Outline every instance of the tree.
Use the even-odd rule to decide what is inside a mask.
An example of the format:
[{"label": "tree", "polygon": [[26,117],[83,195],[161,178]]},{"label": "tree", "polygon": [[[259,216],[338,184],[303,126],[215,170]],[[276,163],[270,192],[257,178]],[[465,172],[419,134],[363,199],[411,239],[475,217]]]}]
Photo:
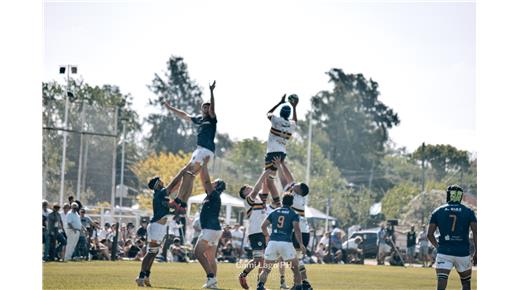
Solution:
[{"label": "tree", "polygon": [[[147,87],[158,97],[148,102],[152,105],[160,109],[161,114],[151,114],[144,120],[151,125],[150,135],[146,138],[151,149],[157,153],[162,151],[175,153],[181,151],[186,152],[190,152],[194,150],[196,142],[196,133],[192,124],[182,120],[169,113],[162,104],[167,101],[177,108],[185,111],[191,115],[200,114],[200,109],[203,102],[202,95],[202,89],[195,81],[190,78],[187,65],[184,61],[182,57],[172,56],[167,61],[167,68],[163,77],[155,74],[151,84]],[[230,144],[229,136],[217,133],[216,140],[218,153],[222,153],[227,149]]]},{"label": "tree", "polygon": [[[144,187],[147,189],[142,191],[137,197],[137,201],[141,208],[151,209],[152,202],[151,201],[153,192],[147,188],[148,181],[155,176],[159,176],[167,186],[169,183],[182,168],[190,161],[191,155],[182,153],[175,154],[162,152],[158,154],[152,153],[146,158],[133,164],[130,169],[137,177],[141,185],[140,188]],[[205,192],[199,178],[197,178],[194,183],[193,193],[197,194]]]},{"label": "tree", "polygon": [[426,146],[421,146],[412,154],[413,158],[419,161],[423,160],[427,162],[435,172],[435,177],[438,182],[446,176],[448,172],[463,172],[468,170],[470,166],[469,153],[463,150],[459,150],[453,146],[444,144],[436,145],[427,144]]},{"label": "tree", "polygon": [[[76,80],[71,79],[68,85],[69,91],[68,96],[69,102],[68,127],[75,131],[68,134],[68,141],[66,159],[65,194],[76,193],[80,163],[79,158],[81,143],[83,143],[82,175],[79,179],[81,183],[81,198],[83,202],[93,203],[110,200],[112,181],[111,174],[114,138],[109,136],[117,132],[118,143],[122,141],[123,116],[125,120],[127,135],[126,160],[134,160],[138,158],[138,146],[134,137],[141,129],[137,114],[132,108],[132,96],[128,94],[123,94],[117,86],[106,84],[102,86],[92,86],[80,79]],[[44,127],[43,134],[43,177],[48,199],[57,201],[59,196],[61,167],[62,133],[59,129],[64,129],[65,98],[65,92],[62,86],[55,81],[42,84],[42,122]],[[135,186],[137,181],[130,173],[125,180],[125,184]],[[117,131],[114,127],[115,110],[118,110]],[[106,134],[107,136],[84,134],[81,139],[81,132]],[[120,175],[120,167],[116,166],[116,174]],[[122,154],[118,153],[117,158]]]},{"label": "tree", "polygon": [[340,69],[331,69],[327,73],[333,86],[333,91],[322,91],[312,98],[312,102],[317,126],[328,134],[329,143],[321,145],[323,150],[341,171],[346,178],[355,183],[369,185],[371,181],[371,173],[378,168],[384,153],[384,145],[388,138],[388,130],[400,122],[398,116],[394,111],[379,100],[378,83],[372,80],[368,80],[361,74],[346,74]]},{"label": "tree", "polygon": [[420,193],[420,188],[415,184],[408,182],[404,182],[395,186],[388,192],[387,192],[382,201],[382,211],[387,219],[399,219],[408,204],[414,197]]}]

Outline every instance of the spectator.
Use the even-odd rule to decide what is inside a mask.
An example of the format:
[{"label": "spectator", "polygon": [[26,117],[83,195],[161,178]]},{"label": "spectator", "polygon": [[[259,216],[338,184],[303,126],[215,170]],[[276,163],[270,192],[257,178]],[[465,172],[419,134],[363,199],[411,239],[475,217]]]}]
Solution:
[{"label": "spectator", "polygon": [[232,241],[230,240],[228,240],[225,244],[223,248],[221,250],[221,256],[217,259],[218,261],[223,262],[236,263],[237,260],[235,256],[233,255],[234,249],[232,245]]},{"label": "spectator", "polygon": [[243,227],[239,227],[241,226],[239,224],[235,224],[233,229],[231,231],[232,241],[232,245],[236,252],[238,258],[239,257],[240,258],[242,254],[242,243],[244,236]]},{"label": "spectator", "polygon": [[81,222],[80,217],[78,213],[78,206],[74,201],[71,206],[72,210],[67,213],[66,220],[66,229],[65,227],[67,238],[67,243],[64,260],[66,261],[70,261],[72,257],[75,248],[78,242],[80,234],[81,226]]},{"label": "spectator", "polygon": [[427,267],[428,263],[430,259],[429,254],[429,242],[427,238],[427,233],[426,226],[422,224],[422,230],[419,234],[419,236],[420,256],[423,267]]},{"label": "spectator", "polygon": [[[330,247],[332,255],[338,257],[338,252],[339,250],[341,253],[342,246],[341,231],[339,228],[337,228],[335,224],[332,225],[333,229],[331,233],[330,244],[331,242],[331,247]],[[341,254],[340,252],[339,256],[341,256]],[[335,260],[338,261],[338,259]]]},{"label": "spectator", "polygon": [[173,243],[170,247],[173,262],[188,262],[187,257],[186,250],[182,247],[181,240],[181,239],[177,237],[173,239]]},{"label": "spectator", "polygon": [[78,200],[74,200],[74,196],[73,195],[69,195],[71,196],[68,196],[68,200],[70,205],[72,205],[73,201],[74,202],[78,205],[78,211],[82,209],[83,208],[82,203]]},{"label": "spectator", "polygon": [[322,237],[319,242],[319,243],[323,244],[325,248],[327,248],[329,244],[330,236],[330,232],[326,232]]},{"label": "spectator", "polygon": [[[50,248],[49,249],[49,255],[47,261],[54,261],[58,255],[59,250],[66,244],[66,240],[64,234],[63,235],[64,229],[63,224],[60,213],[59,214],[60,205],[56,203],[53,206],[53,210],[48,216],[48,224],[49,244]],[[56,242],[60,243],[59,244],[59,248],[57,248]]]},{"label": "spectator", "polygon": [[42,243],[44,247],[44,253],[43,258],[45,261],[49,260],[50,240],[48,229],[48,222],[47,224],[48,215],[52,212],[48,207],[48,201],[43,199],[42,204]]},{"label": "spectator", "polygon": [[108,239],[110,234],[111,234],[111,227],[109,223],[105,223],[104,225],[104,229],[99,230],[98,233],[98,241],[103,243],[104,241]]},{"label": "spectator", "polygon": [[384,265],[384,259],[386,255],[385,252],[386,244],[385,240],[386,236],[386,231],[384,225],[385,224],[381,224],[380,229],[378,233],[377,240],[378,249],[377,258],[377,264],[380,265]]},{"label": "spectator", "polygon": [[139,247],[135,244],[134,243],[132,239],[128,239],[125,243],[123,249],[123,256],[126,258],[135,260],[139,253],[141,252],[141,248]]},{"label": "spectator", "polygon": [[221,246],[225,246],[227,243],[232,241],[232,236],[230,231],[230,227],[229,225],[225,225],[224,227],[220,241],[220,244]]},{"label": "spectator", "polygon": [[415,252],[416,242],[416,234],[414,228],[414,226],[412,226],[410,231],[407,234],[407,257],[408,263],[413,263],[414,261]]},{"label": "spectator", "polygon": [[94,224],[91,218],[85,215],[85,208],[80,208],[79,212],[81,224],[81,229],[80,234],[74,255],[73,256],[83,257],[86,261],[88,259],[90,244],[90,239],[92,231]]},{"label": "spectator", "polygon": [[399,248],[397,247],[394,249],[393,247],[389,260],[389,264],[393,266],[404,266],[404,262],[399,255],[398,250],[399,252]]},{"label": "spectator", "polygon": [[148,221],[145,219],[141,219],[141,222],[140,227],[137,231],[137,237],[140,238],[146,238],[147,236],[147,231]]},{"label": "spectator", "polygon": [[363,251],[361,247],[361,243],[363,242],[363,238],[361,236],[357,236],[357,237],[349,239],[342,244],[342,248],[343,258],[344,263],[364,263],[364,260]]},{"label": "spectator", "polygon": [[326,250],[327,250],[325,245],[324,244],[320,242],[315,252],[316,259],[316,263],[322,264],[324,263],[323,259],[326,254]]}]

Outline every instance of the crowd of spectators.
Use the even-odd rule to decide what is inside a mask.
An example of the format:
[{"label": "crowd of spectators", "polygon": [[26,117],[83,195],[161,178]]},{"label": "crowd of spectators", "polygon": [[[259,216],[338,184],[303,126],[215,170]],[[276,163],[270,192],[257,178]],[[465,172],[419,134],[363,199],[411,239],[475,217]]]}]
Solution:
[{"label": "crowd of spectators", "polygon": [[[88,260],[141,260],[146,253],[148,218],[141,219],[138,228],[132,222],[122,223],[101,223],[88,215],[80,202],[71,197],[64,205],[54,204],[50,207],[47,201],[42,201],[42,232],[43,260],[48,262],[55,261]],[[304,263],[344,263],[363,264],[365,260],[365,251],[366,243],[362,236],[349,236],[345,231],[333,225],[331,230],[326,232],[318,228],[319,236],[311,229],[311,239],[304,258]],[[434,263],[435,253],[426,237],[426,228],[423,224],[420,232],[416,233],[413,225],[406,234],[406,249],[400,250],[396,245],[395,232],[393,226],[383,224],[377,233],[376,260],[378,264],[403,265],[407,263],[420,263],[426,268]],[[193,252],[200,230],[200,223],[196,217],[190,226],[194,230],[191,241],[185,241],[186,220],[183,216],[179,219],[171,221],[160,252],[156,259],[163,262],[190,262],[196,260]],[[236,263],[242,259],[252,259],[252,252],[244,227],[238,224],[224,225],[223,230],[218,246],[217,257],[218,262]]]}]

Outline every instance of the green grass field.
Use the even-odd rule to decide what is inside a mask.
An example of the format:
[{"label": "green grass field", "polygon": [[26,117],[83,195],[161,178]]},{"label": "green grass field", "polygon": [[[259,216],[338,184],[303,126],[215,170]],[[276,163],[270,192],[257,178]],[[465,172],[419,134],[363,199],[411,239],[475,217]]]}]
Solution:
[{"label": "green grass field", "polygon": [[[308,274],[314,289],[411,289],[415,290],[424,289],[436,289],[435,270],[431,268],[409,268],[386,266],[352,265],[307,265]],[[88,262],[48,263],[43,264],[43,289],[139,289],[135,284],[134,280],[140,268],[140,262],[126,261],[111,262],[107,261],[94,261]],[[151,279],[155,289],[199,289],[205,282],[205,276],[202,269],[198,263],[154,263],[152,271]],[[220,289],[241,289],[237,280],[237,275],[242,271],[233,264],[218,264],[218,279]],[[279,277],[278,270],[274,268],[269,277],[267,287],[271,289],[279,289]],[[456,272],[452,271],[447,289],[460,289],[460,281]],[[249,286],[256,290],[256,269],[248,278]],[[474,271],[472,281],[472,289],[476,289],[476,271]],[[287,269],[286,275],[292,284],[291,272]]]}]

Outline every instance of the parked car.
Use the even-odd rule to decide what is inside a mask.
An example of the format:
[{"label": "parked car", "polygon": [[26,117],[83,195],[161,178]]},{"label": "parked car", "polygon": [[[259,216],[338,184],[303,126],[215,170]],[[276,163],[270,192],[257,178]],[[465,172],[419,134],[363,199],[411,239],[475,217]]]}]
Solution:
[{"label": "parked car", "polygon": [[375,258],[377,255],[378,250],[377,241],[377,237],[379,229],[375,228],[377,229],[370,229],[358,231],[354,232],[350,238],[354,238],[360,235],[363,239],[363,241],[360,245],[363,250],[364,256],[366,258]]}]

